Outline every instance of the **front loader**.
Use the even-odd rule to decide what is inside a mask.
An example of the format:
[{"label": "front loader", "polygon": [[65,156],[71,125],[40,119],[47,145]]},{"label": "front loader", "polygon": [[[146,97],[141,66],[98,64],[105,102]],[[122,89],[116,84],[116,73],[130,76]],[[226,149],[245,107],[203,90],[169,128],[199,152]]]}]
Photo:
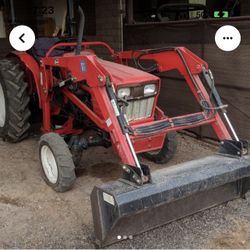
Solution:
[{"label": "front loader", "polygon": [[[39,38],[31,52],[14,52],[0,62],[0,134],[3,139],[10,142],[18,142],[27,137],[30,129],[30,109],[36,105],[42,110],[41,138],[39,144],[39,154],[43,176],[47,184],[58,192],[64,192],[72,188],[76,177],[75,170],[79,164],[83,150],[90,150],[94,146],[112,147],[114,151],[121,159],[123,174],[120,179],[94,188],[91,195],[91,200],[96,239],[98,246],[105,246],[169,222],[244,195],[250,188],[250,163],[248,142],[239,139],[226,113],[227,106],[223,104],[214,84],[214,79],[207,63],[184,47],[170,47],[144,50],[116,52],[104,42],[82,42],[84,19],[82,10],[78,8],[82,17],[77,41],[63,41],[53,38]],[[176,147],[175,132],[203,125],[211,125],[220,142],[218,153],[212,156],[156,171],[151,174],[150,167],[140,162],[137,154],[142,154],[157,163],[166,163],[174,154]],[[201,110],[200,112],[174,117],[167,116],[157,105],[161,87],[161,80],[155,73],[166,72],[176,69],[185,79]],[[92,51],[97,45],[107,49],[112,57],[114,62],[101,59]],[[129,66],[132,62],[134,67]]]},{"label": "front loader", "polygon": [[[135,235],[203,210],[242,196],[250,189],[250,162],[248,141],[239,139],[227,115],[226,109],[227,105],[223,104],[216,89],[213,76],[206,63],[191,52],[184,48],[164,48],[135,51],[118,52],[118,62],[126,64],[131,60],[142,70],[149,70],[157,73],[177,70],[184,78],[202,111],[197,113],[176,117],[168,117],[156,106],[153,121],[134,124],[130,122],[126,123],[127,113],[118,108],[118,120],[121,119],[120,126],[127,128],[124,132],[130,149],[130,153],[134,160],[134,164],[123,165],[124,175],[121,179],[94,188],[91,195],[91,200],[96,236],[98,245],[105,246],[120,240],[131,238]],[[154,143],[154,136],[166,135],[165,140],[171,136],[173,132],[206,124],[211,125],[220,142],[218,154],[156,171],[151,174],[147,166],[140,164],[134,152],[146,152],[137,146],[137,141],[142,140],[145,147]],[[155,63],[146,69],[142,62],[147,60]],[[171,152],[172,148],[168,148],[167,158]],[[110,100],[117,100],[115,96],[111,96]]]}]

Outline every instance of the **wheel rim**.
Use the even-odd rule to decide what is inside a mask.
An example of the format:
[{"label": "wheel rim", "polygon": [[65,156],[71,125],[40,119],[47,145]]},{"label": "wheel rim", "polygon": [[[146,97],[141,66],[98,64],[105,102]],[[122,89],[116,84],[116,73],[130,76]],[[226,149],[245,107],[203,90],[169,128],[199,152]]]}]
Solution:
[{"label": "wheel rim", "polygon": [[4,127],[6,118],[6,112],[5,99],[3,89],[1,83],[0,84],[0,127]]},{"label": "wheel rim", "polygon": [[51,150],[47,145],[43,145],[41,149],[41,161],[44,172],[48,180],[53,184],[54,184],[57,182],[58,176],[58,167],[54,156],[52,151]]}]

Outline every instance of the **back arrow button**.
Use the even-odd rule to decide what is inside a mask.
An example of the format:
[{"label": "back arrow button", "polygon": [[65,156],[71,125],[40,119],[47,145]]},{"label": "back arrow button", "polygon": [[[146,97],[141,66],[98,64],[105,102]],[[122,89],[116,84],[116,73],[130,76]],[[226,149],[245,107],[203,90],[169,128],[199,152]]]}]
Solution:
[{"label": "back arrow button", "polygon": [[18,38],[24,43],[26,42],[21,38],[23,38],[25,34],[24,33]]},{"label": "back arrow button", "polygon": [[[15,50],[20,51],[26,51],[30,49],[34,45],[35,41],[35,35],[33,31],[30,27],[23,25],[19,25],[12,29],[9,36],[9,40],[11,45]],[[0,1],[1,3],[1,0]]]}]

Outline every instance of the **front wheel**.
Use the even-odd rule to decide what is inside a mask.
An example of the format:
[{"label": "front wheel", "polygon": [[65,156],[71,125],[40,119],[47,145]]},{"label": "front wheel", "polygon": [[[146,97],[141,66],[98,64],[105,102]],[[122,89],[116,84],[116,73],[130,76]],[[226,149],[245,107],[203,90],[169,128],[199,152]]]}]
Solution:
[{"label": "front wheel", "polygon": [[142,154],[145,158],[158,164],[164,164],[168,162],[169,162],[170,159],[172,159],[176,152],[177,148],[177,135],[174,131],[174,133],[170,133],[166,135],[165,140],[163,146],[161,150],[148,152]]},{"label": "front wheel", "polygon": [[72,158],[72,156],[69,150],[68,146],[64,140],[61,136],[55,133],[47,133],[41,137],[39,144],[39,151],[40,159],[42,170],[42,175],[46,183],[53,188],[56,192],[65,192],[71,189],[73,185],[76,178],[75,171],[75,167]]}]

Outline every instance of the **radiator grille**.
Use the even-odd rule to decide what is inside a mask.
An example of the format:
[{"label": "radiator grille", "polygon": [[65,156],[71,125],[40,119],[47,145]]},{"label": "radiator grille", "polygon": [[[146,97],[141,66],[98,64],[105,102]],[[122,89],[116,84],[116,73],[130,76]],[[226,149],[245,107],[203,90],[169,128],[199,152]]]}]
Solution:
[{"label": "radiator grille", "polygon": [[129,101],[129,105],[126,108],[126,116],[128,120],[129,121],[133,120],[137,120],[149,117],[151,116],[154,103],[154,98],[156,97],[151,97],[149,98],[137,100],[133,100]]}]

